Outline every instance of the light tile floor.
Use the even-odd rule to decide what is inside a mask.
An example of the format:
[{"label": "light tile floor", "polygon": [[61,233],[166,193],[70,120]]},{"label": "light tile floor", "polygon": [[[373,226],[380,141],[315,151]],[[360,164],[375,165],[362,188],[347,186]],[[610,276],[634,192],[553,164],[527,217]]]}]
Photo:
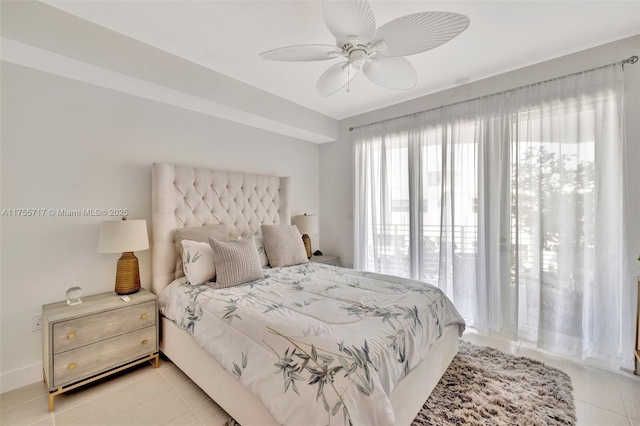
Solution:
[{"label": "light tile floor", "polygon": [[[206,425],[220,426],[230,417],[170,361],[163,358],[159,369],[154,369],[151,364],[140,366],[116,376],[55,397],[55,413],[48,413],[47,388],[41,383],[35,383],[0,395],[0,425],[36,425],[40,426],[67,425]],[[584,362],[566,357],[562,358],[537,349],[529,342],[514,342],[495,335],[480,335],[470,328],[462,339],[478,345],[493,347],[505,352],[538,360],[568,373],[572,379],[579,425],[611,425],[640,426],[640,377],[634,376],[604,363]]]}]

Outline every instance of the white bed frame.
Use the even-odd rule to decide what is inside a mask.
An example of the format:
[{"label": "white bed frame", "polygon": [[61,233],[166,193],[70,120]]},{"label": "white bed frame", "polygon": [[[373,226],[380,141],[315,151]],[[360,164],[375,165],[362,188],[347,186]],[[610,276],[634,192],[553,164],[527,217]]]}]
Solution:
[{"label": "white bed frame", "polygon": [[[290,224],[289,197],[290,178],[226,172],[155,163],[152,170],[153,290],[158,295],[169,283],[182,274],[176,267],[176,256],[174,242],[175,231],[179,228],[224,223],[229,227],[231,236],[257,234],[262,224]],[[176,326],[168,319],[162,316],[160,350],[226,411],[243,426],[256,425],[278,425],[276,421],[260,400],[249,391],[230,373],[221,367],[219,363],[202,349],[189,334]],[[458,325],[445,327],[442,337],[436,341],[420,364],[400,381],[390,396],[398,425],[410,425],[458,351]]]}]

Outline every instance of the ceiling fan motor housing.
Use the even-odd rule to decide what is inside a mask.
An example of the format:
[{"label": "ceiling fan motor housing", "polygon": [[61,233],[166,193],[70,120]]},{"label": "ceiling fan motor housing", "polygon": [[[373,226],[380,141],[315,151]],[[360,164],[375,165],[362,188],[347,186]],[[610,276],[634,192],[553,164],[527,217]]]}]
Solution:
[{"label": "ceiling fan motor housing", "polygon": [[350,62],[353,66],[358,67],[362,66],[365,62],[368,56],[368,53],[363,47],[359,46],[355,48],[348,53]]}]

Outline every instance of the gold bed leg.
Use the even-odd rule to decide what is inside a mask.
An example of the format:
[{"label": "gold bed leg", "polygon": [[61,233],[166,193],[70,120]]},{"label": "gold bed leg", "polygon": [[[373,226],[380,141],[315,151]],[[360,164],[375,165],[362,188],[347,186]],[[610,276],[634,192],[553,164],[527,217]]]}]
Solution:
[{"label": "gold bed leg", "polygon": [[158,352],[155,356],[155,367],[156,369],[159,368],[159,354]]},{"label": "gold bed leg", "polygon": [[55,411],[54,410],[54,395],[55,394],[51,393],[49,395],[49,412]]},{"label": "gold bed leg", "polygon": [[43,383],[47,384],[46,383],[46,377],[44,367],[43,369]]}]

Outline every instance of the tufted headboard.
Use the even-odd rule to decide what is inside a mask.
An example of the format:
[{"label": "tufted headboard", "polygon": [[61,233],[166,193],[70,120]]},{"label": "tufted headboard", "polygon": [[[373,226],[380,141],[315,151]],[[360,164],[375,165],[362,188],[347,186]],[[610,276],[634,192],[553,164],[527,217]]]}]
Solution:
[{"label": "tufted headboard", "polygon": [[154,163],[152,170],[152,265],[153,293],[158,294],[175,279],[176,255],[174,241],[176,229],[188,227],[218,224],[225,224],[229,229],[231,239],[241,235],[253,235],[260,232],[261,224],[290,224],[289,192],[290,178],[238,173],[171,165],[162,163]]}]

